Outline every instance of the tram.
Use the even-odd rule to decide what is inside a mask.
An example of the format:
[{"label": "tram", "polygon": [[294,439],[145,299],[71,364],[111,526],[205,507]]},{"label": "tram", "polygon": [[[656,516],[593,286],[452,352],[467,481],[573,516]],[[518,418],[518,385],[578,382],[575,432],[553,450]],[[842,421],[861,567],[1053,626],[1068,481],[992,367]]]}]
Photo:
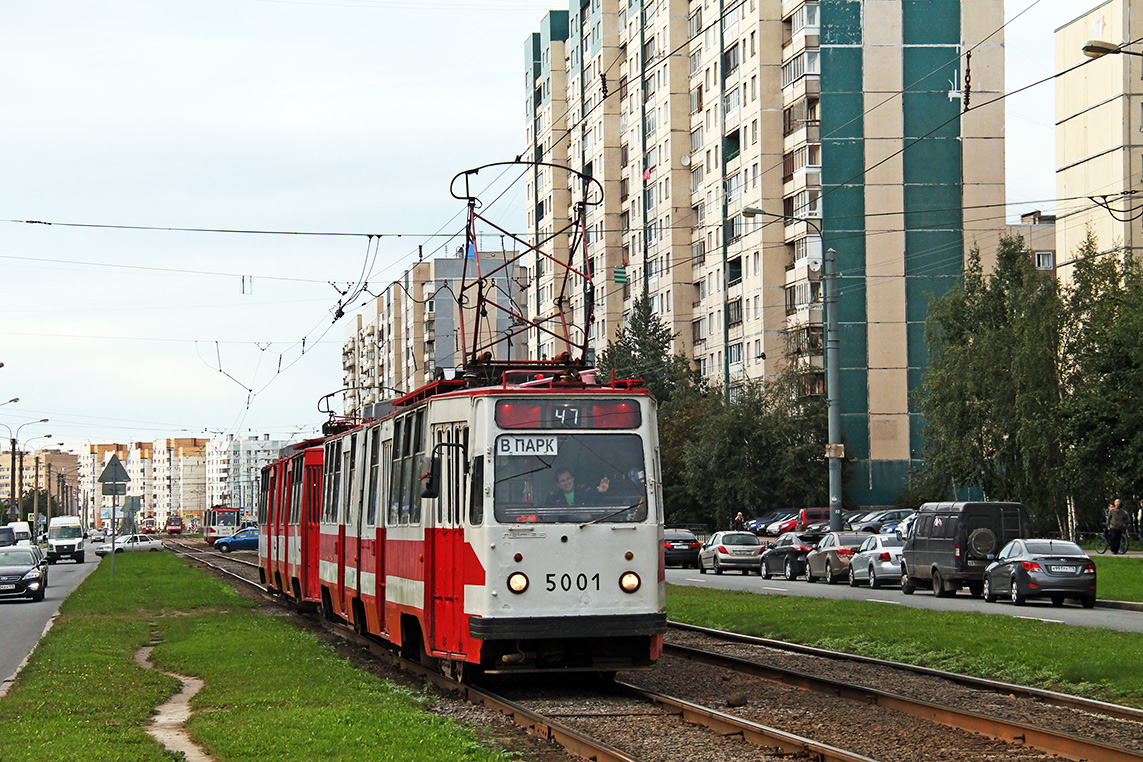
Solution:
[{"label": "tram", "polygon": [[[331,417],[321,437],[289,448],[262,471],[259,508],[260,564],[265,585],[445,673],[462,679],[469,672],[617,671],[651,666],[660,655],[666,626],[662,504],[656,401],[639,380],[602,378],[585,363],[594,289],[585,246],[578,266],[519,242],[564,270],[555,314],[528,319],[512,300],[500,301],[487,279],[507,264],[482,266],[475,233],[481,203],[468,192],[469,181],[489,164],[457,175],[452,195],[469,203],[467,250],[473,260],[456,291],[457,337],[465,357],[452,379],[443,377],[347,419]],[[524,330],[549,335],[566,348],[553,360],[496,360],[497,344]],[[559,166],[578,178],[583,190],[573,238],[586,241],[586,207],[600,203],[602,186],[588,175]],[[512,317],[513,327],[505,337],[489,321],[498,312]],[[578,312],[568,295],[574,291],[586,295]],[[463,176],[464,195],[454,188]]]},{"label": "tram", "polygon": [[202,525],[204,538],[207,543],[213,545],[216,540],[221,537],[227,537],[239,530],[239,519],[240,509],[236,507],[222,506],[213,506],[204,513]]}]

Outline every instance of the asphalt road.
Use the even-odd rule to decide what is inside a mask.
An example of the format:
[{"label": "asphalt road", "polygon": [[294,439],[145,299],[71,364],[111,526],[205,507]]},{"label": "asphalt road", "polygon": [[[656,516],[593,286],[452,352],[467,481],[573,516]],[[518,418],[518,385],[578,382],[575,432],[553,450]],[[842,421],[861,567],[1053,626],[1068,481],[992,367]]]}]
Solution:
[{"label": "asphalt road", "polygon": [[809,583],[803,578],[792,582],[777,578],[765,580],[755,575],[744,576],[737,572],[727,572],[719,577],[709,572],[703,576],[693,569],[667,568],[666,581],[673,584],[753,592],[763,595],[787,595],[850,600],[861,600],[896,606],[946,611],[979,612],[1081,626],[1097,627],[1124,631],[1143,632],[1143,612],[1108,608],[1097,604],[1095,609],[1083,609],[1077,602],[1067,601],[1063,607],[1053,607],[1049,601],[1031,600],[1019,607],[1007,602],[985,603],[982,598],[972,598],[965,589],[948,598],[936,598],[930,590],[920,589],[910,596],[903,595],[898,585],[874,590],[866,587],[850,588],[847,583],[828,585],[823,581]]},{"label": "asphalt road", "polygon": [[4,634],[0,639],[0,697],[5,694],[16,671],[38,642],[48,622],[56,613],[61,603],[96,567],[98,558],[88,550],[86,563],[78,564],[71,561],[61,561],[49,567],[48,582],[44,602],[34,602],[28,599],[0,599],[0,631]]}]

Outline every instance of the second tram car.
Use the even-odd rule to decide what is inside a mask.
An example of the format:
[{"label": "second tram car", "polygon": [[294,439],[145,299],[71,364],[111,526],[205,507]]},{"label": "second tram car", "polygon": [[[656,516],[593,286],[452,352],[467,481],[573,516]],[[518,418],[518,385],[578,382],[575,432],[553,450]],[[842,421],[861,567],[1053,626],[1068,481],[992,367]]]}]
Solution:
[{"label": "second tram car", "polygon": [[239,530],[239,517],[240,509],[236,507],[222,506],[213,506],[204,513],[202,525],[204,538],[207,543],[213,545],[216,540],[221,537],[228,537]]},{"label": "second tram car", "polygon": [[[570,382],[558,373],[512,385],[468,387],[465,381],[439,381],[395,401],[392,414],[326,437],[320,450],[312,440],[263,470],[260,522],[267,541],[260,553],[267,584],[402,650],[452,675],[475,668],[488,673],[556,670],[604,672],[651,666],[660,654],[666,626],[661,504],[655,400],[635,382],[596,383],[590,373]],[[313,480],[319,467],[323,478],[319,495]]]}]

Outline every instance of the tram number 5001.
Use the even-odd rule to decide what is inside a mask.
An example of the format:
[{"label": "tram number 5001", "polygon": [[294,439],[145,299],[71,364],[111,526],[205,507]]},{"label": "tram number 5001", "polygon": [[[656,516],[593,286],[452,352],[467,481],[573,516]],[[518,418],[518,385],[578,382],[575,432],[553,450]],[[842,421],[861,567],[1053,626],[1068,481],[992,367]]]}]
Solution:
[{"label": "tram number 5001", "polygon": [[573,590],[584,591],[591,590],[600,591],[600,575],[597,573],[590,576],[582,573],[574,576],[567,574],[558,575],[550,572],[546,577],[546,591],[552,592],[558,589],[568,592]]}]

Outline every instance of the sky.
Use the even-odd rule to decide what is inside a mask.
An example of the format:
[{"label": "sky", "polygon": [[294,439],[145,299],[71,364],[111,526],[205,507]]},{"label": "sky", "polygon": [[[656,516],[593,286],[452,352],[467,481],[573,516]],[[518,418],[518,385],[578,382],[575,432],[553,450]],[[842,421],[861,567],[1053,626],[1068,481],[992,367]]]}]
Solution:
[{"label": "sky", "polygon": [[[341,349],[347,320],[333,321],[340,299],[351,316],[417,259],[455,249],[465,209],[449,195],[449,181],[461,170],[514,157],[524,149],[524,42],[549,9],[567,6],[542,0],[166,0],[100,0],[0,0],[0,364],[0,439],[19,435],[19,446],[79,448],[82,442],[146,442],[169,437],[262,436],[289,441],[315,433],[324,419],[317,400],[342,388]],[[1009,214],[1054,208],[1053,85],[1048,83],[1006,100]],[[1097,4],[1096,0],[1007,0],[1006,27],[1008,92],[1053,74],[1052,30]],[[518,225],[523,218],[523,187],[488,177],[481,196],[497,199],[492,217]],[[363,280],[369,285],[351,303],[342,293]]]}]

